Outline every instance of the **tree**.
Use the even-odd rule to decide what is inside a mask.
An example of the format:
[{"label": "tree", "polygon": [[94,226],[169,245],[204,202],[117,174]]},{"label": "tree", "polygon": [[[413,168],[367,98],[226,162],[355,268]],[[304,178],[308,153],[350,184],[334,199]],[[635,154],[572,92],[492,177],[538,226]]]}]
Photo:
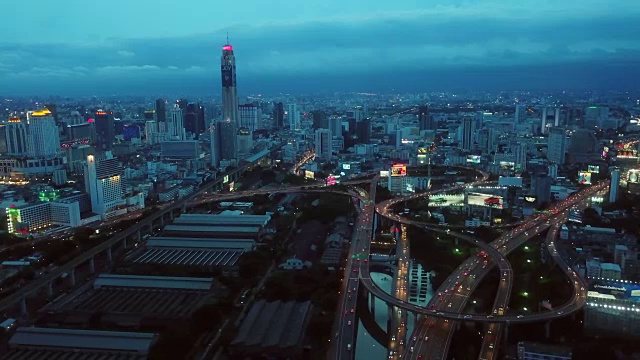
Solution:
[{"label": "tree", "polygon": [[260,177],[263,184],[265,184],[265,185],[273,182],[276,178],[276,173],[272,170],[270,169],[268,169],[262,172]]}]

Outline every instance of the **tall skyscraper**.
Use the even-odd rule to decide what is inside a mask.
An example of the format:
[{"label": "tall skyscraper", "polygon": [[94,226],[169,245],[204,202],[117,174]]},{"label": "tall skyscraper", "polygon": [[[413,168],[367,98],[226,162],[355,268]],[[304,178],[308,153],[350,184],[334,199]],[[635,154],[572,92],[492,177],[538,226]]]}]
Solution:
[{"label": "tall skyscraper", "polygon": [[211,166],[217,168],[219,167],[221,158],[220,137],[220,127],[218,123],[214,120],[212,120],[210,125],[208,129],[210,138],[210,154]]},{"label": "tall skyscraper", "polygon": [[330,130],[326,129],[316,129],[314,135],[314,144],[315,156],[319,157],[325,161],[330,161],[332,157],[332,136]]},{"label": "tall skyscraper", "polygon": [[220,160],[231,160],[238,159],[237,146],[237,128],[234,123],[229,120],[222,120],[217,123],[217,127],[219,132]]},{"label": "tall skyscraper", "polygon": [[433,119],[429,113],[429,110],[427,105],[423,105],[425,106],[419,106],[418,111],[418,121],[419,129],[420,131],[427,130],[435,130],[435,125]]},{"label": "tall skyscraper", "polygon": [[557,127],[553,127],[549,129],[548,143],[547,150],[547,158],[551,161],[555,162],[559,165],[563,165],[565,162],[565,157],[567,146],[567,139],[566,132],[564,128]]},{"label": "tall skyscraper", "polygon": [[170,110],[170,120],[168,125],[169,139],[167,140],[176,140],[178,141],[186,139],[185,133],[183,109],[177,104]]},{"label": "tall skyscraper", "polygon": [[368,144],[370,140],[371,126],[371,120],[369,119],[364,119],[356,123],[356,129],[357,143],[364,144]]},{"label": "tall skyscraper", "polygon": [[609,107],[591,106],[585,109],[584,120],[584,128],[594,128],[596,127],[603,128],[609,127],[607,126],[609,115]]},{"label": "tall skyscraper", "polygon": [[610,203],[614,203],[617,201],[619,188],[620,184],[620,169],[616,168],[614,168],[611,172],[611,179],[610,188],[609,201]]},{"label": "tall skyscraper", "polygon": [[123,196],[123,188],[121,178],[123,170],[117,160],[112,158],[97,161],[93,155],[89,155],[86,160],[84,175],[86,192],[90,195],[92,212],[96,213],[104,219],[108,218],[111,211],[115,208],[126,203]]},{"label": "tall skyscraper", "polygon": [[[228,160],[237,159],[237,139],[236,137],[239,119],[238,118],[238,101],[236,83],[236,65],[233,47],[229,44],[227,38],[227,44],[222,47],[221,65],[222,93],[223,116],[222,119],[223,122],[221,130],[223,134],[222,136],[225,143],[222,148],[226,155],[222,157]],[[225,138],[228,134],[232,134],[230,138]]]},{"label": "tall skyscraper", "polygon": [[274,103],[273,117],[274,123],[274,127],[279,129],[283,128],[284,122],[284,107],[282,102],[278,102]]},{"label": "tall skyscraper", "polygon": [[166,114],[166,104],[165,100],[161,99],[157,99],[154,104],[154,108],[156,115],[156,120],[163,123],[166,122],[167,117]]},{"label": "tall skyscraper", "polygon": [[290,130],[299,130],[300,128],[300,112],[299,112],[296,104],[292,103],[288,105],[288,112],[287,110],[288,119]]},{"label": "tall skyscraper", "polygon": [[343,138],[343,134],[342,117],[333,116],[329,118],[329,128],[332,134],[332,136],[341,138],[342,136]]},{"label": "tall skyscraper", "polygon": [[186,108],[184,116],[184,124],[185,132],[189,133],[196,136],[203,132],[205,128],[204,125],[204,108],[195,103],[189,103]]},{"label": "tall skyscraper", "polygon": [[31,157],[48,158],[55,156],[60,149],[59,129],[52,114],[49,110],[46,109],[27,113],[28,133],[29,137],[28,146],[28,152]]},{"label": "tall skyscraper", "polygon": [[461,149],[469,151],[473,149],[473,145],[474,123],[473,118],[465,117],[462,123],[462,134]]},{"label": "tall skyscraper", "polygon": [[316,129],[329,128],[328,116],[325,112],[320,110],[315,110],[317,111],[313,111],[313,128]]},{"label": "tall skyscraper", "polygon": [[100,151],[108,151],[112,149],[113,143],[115,136],[115,127],[113,113],[101,109],[95,112],[95,118],[94,122],[96,131],[96,148]]},{"label": "tall skyscraper", "polygon": [[7,147],[7,155],[14,156],[26,156],[28,153],[28,144],[29,140],[26,123],[19,118],[9,118],[8,122],[5,129],[5,136]]},{"label": "tall skyscraper", "polygon": [[541,126],[541,133],[547,133],[549,128],[559,126],[560,122],[560,108],[555,108],[545,107],[542,109]]}]

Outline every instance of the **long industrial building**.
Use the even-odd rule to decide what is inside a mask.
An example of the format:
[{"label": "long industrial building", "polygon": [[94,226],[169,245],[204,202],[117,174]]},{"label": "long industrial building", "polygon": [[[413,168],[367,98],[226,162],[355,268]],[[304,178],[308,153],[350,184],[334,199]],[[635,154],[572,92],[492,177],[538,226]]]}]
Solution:
[{"label": "long industrial building", "polygon": [[157,334],[151,333],[81,330],[54,328],[19,327],[9,341],[9,350],[2,358],[8,360],[99,360],[140,360],[147,359],[150,350],[157,340]]},{"label": "long industrial building", "polygon": [[172,277],[155,276],[100,274],[90,287],[84,287],[53,304],[44,310],[45,314],[39,319],[39,323],[51,326],[68,325],[86,326],[92,322],[98,321],[103,324],[110,324],[127,328],[137,328],[144,324],[156,324],[170,322],[174,324],[179,321],[188,322],[193,312],[204,304],[222,296],[224,291],[223,287],[212,278]]}]

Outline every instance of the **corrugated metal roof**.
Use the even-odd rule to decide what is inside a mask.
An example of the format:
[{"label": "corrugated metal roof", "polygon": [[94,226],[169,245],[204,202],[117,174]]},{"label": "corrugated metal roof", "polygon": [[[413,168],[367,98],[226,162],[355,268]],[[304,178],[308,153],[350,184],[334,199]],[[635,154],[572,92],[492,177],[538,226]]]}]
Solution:
[{"label": "corrugated metal roof", "polygon": [[270,215],[226,215],[204,214],[184,214],[174,220],[173,224],[191,224],[214,225],[241,226],[265,226],[270,220]]},{"label": "corrugated metal roof", "polygon": [[105,274],[101,274],[94,282],[94,288],[105,287],[105,286],[116,287],[154,288],[173,289],[204,290],[210,290],[213,278],[176,277],[154,276],[130,275]]},{"label": "corrugated metal roof", "polygon": [[52,328],[19,327],[9,341],[10,346],[22,345],[23,346],[36,346],[64,348],[128,351],[140,353],[147,353],[158,335],[151,333],[123,332],[107,331],[83,330]]},{"label": "corrugated metal roof", "polygon": [[23,348],[12,349],[3,356],[3,360],[142,360],[147,359],[147,355],[134,353],[113,352],[95,351],[83,351],[76,349],[71,349],[67,350],[61,349],[45,349]]},{"label": "corrugated metal roof", "polygon": [[172,238],[151,238],[146,243],[146,248],[196,248],[219,249],[228,249],[250,251],[255,247],[256,241],[249,239],[220,239],[198,238],[181,238],[176,237]]},{"label": "corrugated metal roof", "polygon": [[253,233],[257,234],[260,230],[260,227],[252,226],[209,226],[179,225],[172,225],[174,224],[165,226],[164,231],[187,232],[201,232],[224,233],[245,233],[249,234]]},{"label": "corrugated metal roof", "polygon": [[169,264],[178,265],[201,266],[234,266],[244,251],[238,250],[197,249],[169,248],[150,248],[133,260],[134,263],[153,264]]}]

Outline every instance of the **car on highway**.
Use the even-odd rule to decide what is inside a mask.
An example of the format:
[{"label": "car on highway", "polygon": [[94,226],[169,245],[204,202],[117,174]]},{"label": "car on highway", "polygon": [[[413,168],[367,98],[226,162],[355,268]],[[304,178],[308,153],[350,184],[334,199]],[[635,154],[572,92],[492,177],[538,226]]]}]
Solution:
[{"label": "car on highway", "polygon": [[350,319],[347,324],[349,326],[353,325],[352,324],[352,322]]}]

